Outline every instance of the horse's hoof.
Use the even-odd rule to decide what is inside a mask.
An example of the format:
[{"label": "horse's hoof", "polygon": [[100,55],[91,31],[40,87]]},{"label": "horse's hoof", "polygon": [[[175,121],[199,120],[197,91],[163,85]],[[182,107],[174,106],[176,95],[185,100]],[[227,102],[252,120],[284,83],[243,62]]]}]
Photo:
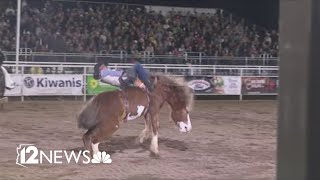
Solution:
[{"label": "horse's hoof", "polygon": [[160,159],[160,157],[159,153],[150,152],[150,156],[151,158]]},{"label": "horse's hoof", "polygon": [[144,140],[142,137],[142,139],[139,137],[138,136],[135,140],[135,144],[138,145],[139,145],[143,144]]},{"label": "horse's hoof", "polygon": [[134,142],[136,146],[137,145],[138,145],[142,144],[140,142],[140,138],[136,138]]}]

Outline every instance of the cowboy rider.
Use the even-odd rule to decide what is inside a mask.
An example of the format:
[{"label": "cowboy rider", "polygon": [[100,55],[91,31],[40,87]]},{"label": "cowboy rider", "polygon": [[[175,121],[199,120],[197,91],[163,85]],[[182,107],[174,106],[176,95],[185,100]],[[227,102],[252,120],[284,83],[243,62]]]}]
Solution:
[{"label": "cowboy rider", "polygon": [[[135,58],[130,61],[134,64],[133,67],[127,70],[125,75],[124,77],[124,72],[119,70],[113,70],[109,68],[108,67],[108,62],[104,62],[98,63],[95,67],[94,79],[101,79],[102,82],[116,86],[118,86],[123,89],[131,85],[135,85],[144,88],[148,89],[149,92],[152,91],[152,86],[149,80],[148,74],[147,73],[143,67]],[[143,81],[140,83],[137,80]]]},{"label": "cowboy rider", "polygon": [[146,71],[138,60],[134,58],[132,58],[130,62],[134,64],[132,69],[128,71],[128,78],[132,80],[136,79],[137,78],[142,81],[142,82],[146,88],[150,91],[152,91],[153,88],[151,82],[150,82],[148,73]]}]

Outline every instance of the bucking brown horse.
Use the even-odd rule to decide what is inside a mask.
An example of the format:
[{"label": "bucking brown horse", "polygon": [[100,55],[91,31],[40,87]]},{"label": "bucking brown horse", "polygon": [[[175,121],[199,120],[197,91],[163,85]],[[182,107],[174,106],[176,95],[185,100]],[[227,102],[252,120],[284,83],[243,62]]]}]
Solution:
[{"label": "bucking brown horse", "polygon": [[87,130],[83,137],[84,147],[91,152],[91,156],[99,152],[99,148],[98,147],[99,143],[108,138],[120,127],[121,122],[125,122],[143,116],[145,120],[145,126],[138,138],[138,139],[141,144],[151,134],[152,137],[150,149],[152,155],[159,156],[158,143],[159,121],[159,113],[165,102],[167,102],[171,108],[171,117],[181,132],[190,132],[192,128],[189,113],[192,107],[193,101],[193,94],[191,90],[183,79],[166,76],[162,74],[151,74],[150,78],[154,85],[154,89],[151,94],[138,87],[130,87],[124,90],[120,90],[109,92],[103,92],[92,98],[82,109],[78,116],[78,126]]}]

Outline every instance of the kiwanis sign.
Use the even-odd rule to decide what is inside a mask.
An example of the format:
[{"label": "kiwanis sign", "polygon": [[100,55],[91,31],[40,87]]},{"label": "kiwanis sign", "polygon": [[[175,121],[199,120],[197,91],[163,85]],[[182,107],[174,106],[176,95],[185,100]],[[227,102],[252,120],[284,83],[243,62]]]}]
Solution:
[{"label": "kiwanis sign", "polygon": [[59,75],[52,74],[48,75],[24,75],[23,80],[23,94],[26,95],[82,95],[83,93],[83,76],[81,75]]}]

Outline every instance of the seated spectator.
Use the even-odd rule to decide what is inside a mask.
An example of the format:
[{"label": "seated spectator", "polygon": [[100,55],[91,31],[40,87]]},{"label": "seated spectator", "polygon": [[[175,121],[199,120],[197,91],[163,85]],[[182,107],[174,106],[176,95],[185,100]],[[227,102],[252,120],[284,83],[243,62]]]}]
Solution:
[{"label": "seated spectator", "polygon": [[[173,12],[164,15],[160,12],[147,12],[144,6],[134,6],[114,4],[90,4],[40,0],[38,1],[23,1],[21,21],[21,47],[26,48],[30,48],[34,51],[73,52],[99,53],[101,51],[122,50],[126,51],[130,54],[139,52],[146,51],[161,55],[166,54],[181,55],[184,51],[199,52],[203,52],[208,56],[228,56],[235,57],[239,56],[258,57],[264,54],[268,54],[273,57],[278,56],[278,33],[274,30],[268,30],[260,28],[255,25],[246,25],[245,20],[237,17],[233,15],[232,21],[229,13],[219,10],[214,14]],[[0,36],[2,40],[0,43],[0,48],[9,51],[13,51],[15,47],[14,43],[15,33],[15,9],[12,5],[9,0],[8,6],[3,12],[0,17]]]}]

